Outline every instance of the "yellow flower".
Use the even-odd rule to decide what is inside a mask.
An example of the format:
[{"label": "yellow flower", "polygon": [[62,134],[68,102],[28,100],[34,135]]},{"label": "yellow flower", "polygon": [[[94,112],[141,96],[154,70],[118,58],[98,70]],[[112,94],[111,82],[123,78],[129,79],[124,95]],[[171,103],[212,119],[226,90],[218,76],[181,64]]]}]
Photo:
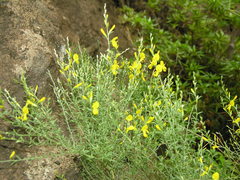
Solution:
[{"label": "yellow flower", "polygon": [[212,180],[219,180],[219,176],[220,177],[218,172],[215,172],[212,176]]},{"label": "yellow flower", "polygon": [[111,41],[112,45],[115,49],[118,49],[119,45],[118,47],[118,37],[114,37]]},{"label": "yellow flower", "polygon": [[238,124],[240,122],[240,118],[238,118],[232,122]]},{"label": "yellow flower", "polygon": [[155,125],[156,129],[160,131],[161,129],[159,125]]},{"label": "yellow flower", "polygon": [[136,127],[135,127],[131,125],[132,126],[130,126],[126,128],[126,132],[128,133],[129,131],[136,130]]},{"label": "yellow flower", "polygon": [[209,141],[206,137],[202,136],[202,140],[206,141],[207,143]]},{"label": "yellow flower", "polygon": [[98,109],[100,105],[98,101],[95,101],[92,106],[93,109]]},{"label": "yellow flower", "polygon": [[237,134],[240,134],[240,128],[235,131]]},{"label": "yellow flower", "polygon": [[[117,58],[122,55],[120,53],[116,53],[115,58]],[[124,63],[124,62],[123,61],[123,63]]]},{"label": "yellow flower", "polygon": [[37,105],[32,102],[33,101],[27,100],[26,105],[26,106],[31,105],[35,107],[37,107]]},{"label": "yellow flower", "polygon": [[159,52],[160,54],[159,50],[156,54],[155,53],[152,59],[152,61],[153,61],[157,62],[160,58]]},{"label": "yellow flower", "polygon": [[70,78],[67,78],[67,81],[71,83],[72,82]]},{"label": "yellow flower", "polygon": [[94,115],[98,115],[99,113],[99,109],[98,109],[100,105],[98,101],[95,101],[92,105],[92,112]]},{"label": "yellow flower", "polygon": [[225,107],[228,109],[226,110],[231,111],[231,108],[235,105],[235,101],[237,97],[236,95],[234,98],[235,99],[230,100],[229,104]]},{"label": "yellow flower", "polygon": [[100,30],[103,35],[107,38],[107,36],[104,30],[103,29],[102,27]]},{"label": "yellow flower", "polygon": [[140,62],[142,62],[145,58],[145,54],[146,53],[142,52],[140,54]]},{"label": "yellow flower", "polygon": [[70,66],[71,65],[69,65],[65,66],[66,67],[62,70],[66,71],[69,70]]},{"label": "yellow flower", "polygon": [[167,69],[163,61],[161,61],[160,64],[157,65],[155,70],[153,74],[153,76],[157,77],[159,74],[159,73],[164,72],[166,72]]},{"label": "yellow flower", "polygon": [[207,173],[208,175],[208,173],[211,169],[213,165],[212,164],[208,167],[209,166],[205,166],[204,169],[205,169],[203,173],[200,174],[200,176],[205,176]]},{"label": "yellow flower", "polygon": [[94,115],[98,115],[99,113],[99,109],[95,108],[94,109],[93,107],[92,112]]},{"label": "yellow flower", "polygon": [[198,160],[201,164],[203,164],[203,160],[201,156]]},{"label": "yellow flower", "polygon": [[133,104],[134,108],[138,109],[137,108],[137,105],[135,103]]},{"label": "yellow flower", "polygon": [[2,105],[0,105],[0,109],[3,109],[5,107]]},{"label": "yellow flower", "polygon": [[79,58],[78,54],[75,53],[73,56],[73,60],[77,63],[75,64],[79,64]]},{"label": "yellow flower", "polygon": [[148,125],[144,125],[141,130],[142,130],[143,134],[143,135],[146,139],[148,136],[149,131],[148,130]]},{"label": "yellow flower", "polygon": [[144,76],[144,73],[142,71],[141,76],[142,79],[145,83],[146,80]]},{"label": "yellow flower", "polygon": [[115,25],[113,25],[109,32],[110,33],[115,29]]},{"label": "yellow flower", "polygon": [[83,83],[81,83],[83,82],[79,83],[72,88],[75,89],[81,86]]},{"label": "yellow flower", "polygon": [[16,152],[14,151],[13,150],[9,157],[9,159],[11,159],[15,156]]},{"label": "yellow flower", "polygon": [[154,104],[154,106],[160,106],[162,103],[160,99],[158,102],[157,100]]},{"label": "yellow flower", "polygon": [[89,99],[87,97],[83,95],[82,98],[85,100]]},{"label": "yellow flower", "polygon": [[140,62],[136,60],[131,64],[133,65],[129,66],[130,70],[133,71],[134,71],[138,74],[140,74],[142,66],[141,62]]},{"label": "yellow flower", "polygon": [[45,101],[46,99],[46,97],[42,97],[38,102],[39,103],[41,103]]},{"label": "yellow flower", "polygon": [[130,74],[129,77],[129,79],[134,79],[134,75],[132,74]]},{"label": "yellow flower", "polygon": [[111,66],[111,70],[113,74],[113,75],[117,75],[118,72],[117,71],[120,67],[118,64],[117,60],[114,60],[114,64]]},{"label": "yellow flower", "polygon": [[152,69],[152,67],[157,65],[157,61],[158,62],[160,58],[159,54],[159,50],[156,54],[155,53],[152,59],[151,64],[147,67],[150,69]]},{"label": "yellow flower", "polygon": [[29,110],[27,105],[25,105],[22,109],[22,115],[20,119],[23,121],[26,121],[27,119],[27,115],[29,114]]},{"label": "yellow flower", "polygon": [[212,146],[212,149],[216,149],[220,147],[216,145],[216,144]]},{"label": "yellow flower", "polygon": [[132,115],[128,115],[126,118],[127,121],[132,121],[133,120],[133,116]]},{"label": "yellow flower", "polygon": [[154,119],[154,117],[149,117],[147,123],[147,124],[151,123]]},{"label": "yellow flower", "polygon": [[143,112],[142,111],[141,109],[137,109],[136,114],[139,115]]}]

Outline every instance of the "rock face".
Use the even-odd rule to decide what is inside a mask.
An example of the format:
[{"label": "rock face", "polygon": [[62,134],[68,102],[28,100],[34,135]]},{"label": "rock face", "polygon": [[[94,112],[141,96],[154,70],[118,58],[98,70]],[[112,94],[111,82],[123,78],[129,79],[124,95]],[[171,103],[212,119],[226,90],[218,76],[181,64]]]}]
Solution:
[{"label": "rock face", "polygon": [[[69,37],[70,41],[74,44],[80,43],[82,47],[84,47],[93,55],[106,48],[103,37],[98,30],[103,26],[103,11],[104,3],[106,3],[109,10],[110,22],[117,25],[118,31],[125,32],[116,20],[117,13],[115,13],[114,4],[111,0],[93,0],[89,1],[85,0],[27,0],[0,0],[0,37],[1,41],[0,46],[0,89],[8,89],[20,100],[24,95],[19,84],[15,83],[24,72],[30,85],[34,86],[38,83],[40,93],[46,95],[49,91],[47,70],[49,70],[53,73],[57,73],[55,66],[54,48],[58,51],[65,42],[66,37]],[[123,34],[117,33],[120,37],[120,43],[124,47],[130,46],[128,39]]]},{"label": "rock face", "polygon": [[[47,73],[48,69],[53,75],[57,75],[58,71],[55,62],[54,49],[59,51],[65,42],[67,36],[72,44],[79,44],[87,49],[91,55],[95,55],[101,51],[106,49],[105,41],[99,30],[103,25],[103,15],[104,3],[107,3],[109,17],[111,24],[116,24],[116,33],[119,37],[121,46],[125,49],[131,45],[128,36],[120,32],[127,32],[125,28],[118,23],[116,10],[114,6],[114,1],[110,0],[33,0],[0,0],[0,89],[8,89],[12,95],[20,101],[24,99],[24,93],[21,85],[17,82],[22,74],[25,74],[29,85],[34,87],[38,84],[39,88],[39,96],[47,96],[51,92],[49,83],[50,81]],[[38,179],[55,179],[52,175],[46,173],[41,177],[41,170],[39,170],[39,176],[36,176],[29,167],[35,167],[33,164],[23,163],[13,165],[0,163],[0,180],[24,179],[28,180],[33,179],[34,175]],[[0,141],[0,160],[8,158],[12,150],[16,150],[18,154],[25,153],[26,151],[35,152],[33,149],[29,149],[20,145],[5,141]],[[7,128],[2,119],[0,119],[0,133]],[[53,167],[57,170],[61,171],[52,163],[48,162],[46,166]],[[47,168],[43,166],[44,173]],[[71,169],[66,171],[72,171]],[[70,179],[74,179],[72,176]]]}]

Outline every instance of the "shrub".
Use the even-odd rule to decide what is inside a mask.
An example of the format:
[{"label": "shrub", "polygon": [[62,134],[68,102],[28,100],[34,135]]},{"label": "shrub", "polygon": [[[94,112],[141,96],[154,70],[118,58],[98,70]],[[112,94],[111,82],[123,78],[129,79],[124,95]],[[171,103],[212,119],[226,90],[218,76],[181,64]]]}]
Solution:
[{"label": "shrub", "polygon": [[[106,37],[108,44],[108,49],[96,59],[91,58],[80,47],[78,52],[74,51],[67,44],[66,55],[63,59],[58,58],[57,62],[61,76],[55,81],[51,76],[56,104],[54,111],[50,104],[50,99],[45,97],[37,98],[38,87],[33,88],[28,86],[26,78],[22,76],[21,81],[26,93],[25,103],[21,106],[6,90],[4,94],[12,109],[8,115],[8,121],[14,127],[12,131],[2,132],[1,138],[14,140],[18,143],[25,143],[31,146],[51,146],[58,147],[61,155],[71,155],[79,160],[78,164],[81,169],[81,177],[85,179],[190,179],[218,178],[220,172],[220,176],[225,179],[233,179],[236,175],[231,173],[231,161],[227,165],[219,166],[215,158],[217,151],[205,149],[205,145],[212,143],[208,134],[204,129],[196,128],[201,117],[197,105],[199,99],[196,78],[193,82],[194,86],[190,91],[191,97],[188,102],[183,100],[183,94],[179,86],[179,80],[174,78],[167,70],[165,62],[161,60],[161,55],[152,42],[148,48],[140,44],[132,59],[128,60],[123,57],[123,52],[118,52],[118,37],[111,37],[116,25],[110,27],[106,10],[104,16],[105,29],[101,29],[102,34]],[[15,155],[19,152],[14,151],[10,156],[10,161],[21,160]],[[151,59],[150,63],[147,59]]]}]

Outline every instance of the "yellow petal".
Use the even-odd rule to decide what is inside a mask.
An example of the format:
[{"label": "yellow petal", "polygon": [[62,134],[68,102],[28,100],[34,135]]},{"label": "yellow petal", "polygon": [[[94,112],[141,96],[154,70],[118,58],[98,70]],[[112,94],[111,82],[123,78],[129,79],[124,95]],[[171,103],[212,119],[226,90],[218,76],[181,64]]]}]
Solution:
[{"label": "yellow petal", "polygon": [[146,80],[142,71],[141,76],[142,79],[145,83]]},{"label": "yellow petal", "polygon": [[103,35],[107,38],[107,36],[104,30],[103,29],[102,27],[100,30]]},{"label": "yellow petal", "polygon": [[219,176],[220,177],[218,172],[215,172],[212,176],[212,180],[219,180]]},{"label": "yellow petal", "polygon": [[132,115],[128,115],[126,118],[127,121],[132,121],[133,120],[133,116]]},{"label": "yellow petal", "polygon": [[145,55],[144,52],[141,52],[140,55],[140,62],[144,60],[145,59]]},{"label": "yellow petal", "polygon": [[93,108],[92,112],[94,115],[98,115],[99,114],[99,110],[97,108]]},{"label": "yellow petal", "polygon": [[136,130],[136,127],[135,127],[131,125],[132,126],[127,127],[126,131],[128,134],[129,131]]},{"label": "yellow petal", "polygon": [[161,129],[159,125],[155,125],[156,129],[160,131]]},{"label": "yellow petal", "polygon": [[152,59],[152,63],[153,61],[154,63],[158,61],[160,59],[159,52],[159,51],[155,54],[154,55]]},{"label": "yellow petal", "polygon": [[209,141],[206,137],[202,136],[202,140],[206,141],[207,143]]},{"label": "yellow petal", "polygon": [[93,109],[98,109],[100,105],[98,101],[95,101],[92,106]]},{"label": "yellow petal", "polygon": [[11,159],[15,156],[16,152],[14,151],[13,150],[9,157],[9,159]]},{"label": "yellow petal", "polygon": [[81,86],[83,83],[82,82],[78,84],[73,87],[73,89],[75,89]]},{"label": "yellow petal", "polygon": [[29,114],[29,110],[26,104],[22,109],[22,113],[25,114]]},{"label": "yellow petal", "polygon": [[154,119],[154,117],[149,117],[147,123],[147,124],[151,123]]},{"label": "yellow petal", "polygon": [[140,115],[142,111],[141,109],[138,109],[136,112],[137,115]]},{"label": "yellow petal", "polygon": [[198,160],[200,163],[203,163],[203,160],[201,156]]},{"label": "yellow petal", "polygon": [[207,173],[207,171],[204,171],[204,172],[199,175],[201,176],[205,176]]},{"label": "yellow petal", "polygon": [[232,122],[238,124],[240,122],[240,118],[238,118]]},{"label": "yellow petal", "polygon": [[235,131],[237,134],[240,134],[240,128]]},{"label": "yellow petal", "polygon": [[85,100],[89,99],[87,97],[83,95],[82,98]]},{"label": "yellow petal", "polygon": [[118,37],[114,37],[111,41],[112,45],[115,49],[118,49]]},{"label": "yellow petal", "polygon": [[69,65],[65,66],[66,67],[62,70],[67,71],[70,67],[70,65]]},{"label": "yellow petal", "polygon": [[79,58],[78,54],[75,53],[73,56],[73,60],[78,64],[79,64]]},{"label": "yellow petal", "polygon": [[33,101],[27,100],[25,107],[26,106],[31,105],[35,107],[38,106],[32,102]]},{"label": "yellow petal", "polygon": [[46,97],[42,97],[38,102],[41,103],[45,101],[46,99]]},{"label": "yellow petal", "polygon": [[144,125],[141,130],[142,130],[143,134],[143,135],[146,139],[148,136],[149,131],[148,130],[148,125]]},{"label": "yellow petal", "polygon": [[220,147],[216,145],[215,145],[214,146],[213,144],[212,149],[216,149]]},{"label": "yellow petal", "polygon": [[111,33],[115,28],[115,25],[113,25],[109,32]]}]

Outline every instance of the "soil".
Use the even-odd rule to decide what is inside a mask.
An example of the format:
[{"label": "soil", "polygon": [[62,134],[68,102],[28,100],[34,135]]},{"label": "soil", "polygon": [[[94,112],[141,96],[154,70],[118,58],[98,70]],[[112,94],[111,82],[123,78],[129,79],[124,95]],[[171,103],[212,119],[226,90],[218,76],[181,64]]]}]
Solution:
[{"label": "soil", "polygon": [[[56,77],[58,72],[55,62],[54,49],[59,52],[64,46],[67,36],[73,45],[79,44],[86,49],[91,55],[95,56],[106,49],[106,44],[99,30],[103,26],[103,15],[104,3],[107,3],[108,12],[111,24],[116,24],[116,33],[119,37],[121,48],[125,49],[132,46],[131,40],[131,36],[127,28],[122,25],[118,19],[119,13],[113,0],[23,0],[0,0],[0,89],[8,89],[12,95],[16,97],[19,102],[24,101],[24,93],[19,81],[20,76],[24,73],[27,78],[28,84],[33,87],[39,85],[39,97],[46,96],[51,96],[51,90],[49,77],[47,73],[49,71]],[[0,180],[52,180],[63,174],[68,179],[80,179],[77,175],[79,170],[73,162],[73,158],[68,156],[58,159],[50,158],[38,160],[19,162],[14,164],[6,163],[0,163]],[[0,140],[0,160],[7,159],[14,149],[19,157],[27,157],[31,155],[51,151],[53,152],[58,150],[47,147],[36,148],[4,140]],[[0,132],[9,130],[10,127],[5,123],[3,119],[0,119]],[[10,108],[6,103],[6,108]]]}]

